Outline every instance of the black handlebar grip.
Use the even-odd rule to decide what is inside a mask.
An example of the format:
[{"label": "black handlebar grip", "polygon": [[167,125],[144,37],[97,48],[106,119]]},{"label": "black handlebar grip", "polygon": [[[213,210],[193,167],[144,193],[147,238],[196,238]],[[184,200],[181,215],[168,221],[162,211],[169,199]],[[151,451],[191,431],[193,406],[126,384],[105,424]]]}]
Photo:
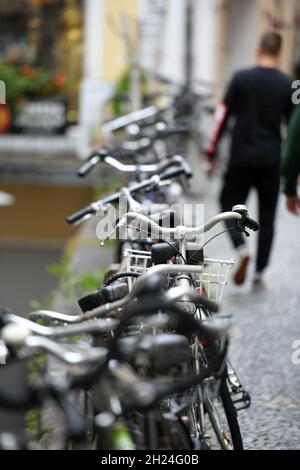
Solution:
[{"label": "black handlebar grip", "polygon": [[91,311],[99,307],[103,304],[105,303],[103,296],[101,295],[101,291],[97,290],[85,296],[80,298],[78,301],[78,303],[83,313],[88,312],[86,311]]},{"label": "black handlebar grip", "polygon": [[107,286],[105,286],[100,289],[80,298],[78,301],[78,303],[83,313],[84,312],[91,311],[97,308],[106,303],[110,303],[118,300],[126,296],[129,291],[127,283],[118,283],[118,284]]},{"label": "black handlebar grip", "polygon": [[99,155],[93,155],[79,168],[78,173],[77,171],[79,177],[84,177],[93,170],[94,167],[98,164],[101,159]]},{"label": "black handlebar grip", "polygon": [[129,293],[129,289],[127,284],[125,283],[119,283],[112,285],[103,287],[101,290],[102,295],[106,302],[113,302],[118,300],[124,297]]},{"label": "black handlebar grip", "polygon": [[260,229],[260,224],[254,220],[250,218],[248,218],[245,223],[245,226],[254,231],[255,232],[259,231]]},{"label": "black handlebar grip", "polygon": [[161,181],[170,179],[175,178],[179,176],[184,175],[187,177],[191,177],[192,176],[192,172],[189,166],[185,161],[180,167],[172,170],[169,170],[159,176]]},{"label": "black handlebar grip", "polygon": [[192,178],[193,176],[193,172],[190,166],[186,160],[183,160],[182,165],[183,170],[184,168],[185,177],[188,178]]},{"label": "black handlebar grip", "polygon": [[72,214],[66,218],[67,222],[71,225],[72,225],[78,222],[85,217],[94,213],[94,210],[92,206],[90,205],[86,207],[73,214]]}]

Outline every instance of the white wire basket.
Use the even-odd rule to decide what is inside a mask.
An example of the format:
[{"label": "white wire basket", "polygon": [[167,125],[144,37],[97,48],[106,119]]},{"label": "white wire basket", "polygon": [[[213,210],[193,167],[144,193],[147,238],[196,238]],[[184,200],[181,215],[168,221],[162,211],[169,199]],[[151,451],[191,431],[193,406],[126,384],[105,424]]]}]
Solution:
[{"label": "white wire basket", "polygon": [[123,253],[122,266],[122,270],[132,272],[142,273],[146,270],[153,265],[151,258],[151,252],[147,251],[143,251],[126,248]]},{"label": "white wire basket", "polygon": [[234,266],[234,260],[221,260],[217,259],[205,258],[204,260],[202,273],[197,277],[197,284],[200,288],[201,293],[205,294],[209,299],[219,302],[222,300],[224,293],[224,288],[228,285],[230,274]]},{"label": "white wire basket", "polygon": [[[195,284],[202,294],[207,296],[211,300],[219,302],[222,300],[225,288],[228,284],[231,272],[234,266],[234,260],[224,260],[208,258],[204,258],[203,269],[201,273],[194,276],[194,280]],[[142,273],[144,272],[153,265],[151,258],[151,253],[148,251],[141,251],[128,248],[124,250],[123,254],[122,271]],[[182,272],[184,272],[184,265],[183,267]]]}]

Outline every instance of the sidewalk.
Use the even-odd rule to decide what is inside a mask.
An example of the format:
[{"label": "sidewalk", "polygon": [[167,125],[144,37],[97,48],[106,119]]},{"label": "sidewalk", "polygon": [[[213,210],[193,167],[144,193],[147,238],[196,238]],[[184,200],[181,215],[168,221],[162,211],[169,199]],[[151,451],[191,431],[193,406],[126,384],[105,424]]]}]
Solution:
[{"label": "sidewalk", "polygon": [[[250,409],[240,412],[239,416],[246,449],[300,449],[299,435],[300,427],[300,366],[293,365],[291,360],[293,340],[300,339],[300,296],[299,292],[300,266],[299,237],[300,221],[287,213],[282,198],[278,214],[278,228],[273,253],[272,263],[266,274],[267,289],[260,293],[252,293],[250,279],[246,286],[240,289],[230,284],[225,292],[222,312],[234,315],[230,358],[244,386],[251,394],[252,404]],[[69,247],[73,252],[73,265],[78,269],[83,271],[101,266],[108,266],[112,258],[110,249],[101,249],[95,235],[95,228],[92,221],[84,225]],[[205,220],[219,212],[217,197],[219,191],[220,181],[216,179],[209,184],[204,198],[199,197],[186,202],[204,202]],[[227,233],[212,242],[205,250],[206,256],[225,258],[235,258]],[[58,422],[52,415],[51,419],[55,424],[54,442],[49,443],[48,437],[47,447],[56,448],[59,444]],[[257,217],[255,196],[251,195],[248,206],[252,217]],[[57,296],[54,308],[63,312],[66,308],[61,303],[61,297]],[[256,236],[252,234],[249,240],[251,250],[255,250]],[[210,236],[222,231],[222,227],[218,227]],[[53,374],[57,368],[53,363]]]}]

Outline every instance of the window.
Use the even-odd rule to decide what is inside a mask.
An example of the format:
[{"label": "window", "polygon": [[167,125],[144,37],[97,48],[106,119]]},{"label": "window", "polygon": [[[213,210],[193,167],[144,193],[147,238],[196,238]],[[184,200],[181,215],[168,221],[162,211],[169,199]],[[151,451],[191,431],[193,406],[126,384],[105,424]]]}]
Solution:
[{"label": "window", "polygon": [[[56,75],[56,84],[61,85],[65,82],[64,93],[69,101],[69,121],[76,121],[78,90],[81,74],[82,52],[82,37],[83,0],[0,0],[0,64],[4,65],[32,67]],[[53,91],[55,95],[55,86]]]}]

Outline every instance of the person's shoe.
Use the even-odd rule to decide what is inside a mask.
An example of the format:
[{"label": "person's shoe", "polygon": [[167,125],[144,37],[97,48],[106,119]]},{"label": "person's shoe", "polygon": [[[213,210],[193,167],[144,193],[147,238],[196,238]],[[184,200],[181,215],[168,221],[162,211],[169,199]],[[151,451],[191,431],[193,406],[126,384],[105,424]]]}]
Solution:
[{"label": "person's shoe", "polygon": [[250,260],[250,254],[247,250],[243,250],[245,251],[241,252],[239,260],[237,264],[236,270],[233,278],[236,285],[243,285],[246,279],[247,273],[248,268]]},{"label": "person's shoe", "polygon": [[265,289],[266,286],[265,285],[262,275],[262,273],[256,273],[253,280],[252,287],[253,291],[258,292],[259,292]]}]

